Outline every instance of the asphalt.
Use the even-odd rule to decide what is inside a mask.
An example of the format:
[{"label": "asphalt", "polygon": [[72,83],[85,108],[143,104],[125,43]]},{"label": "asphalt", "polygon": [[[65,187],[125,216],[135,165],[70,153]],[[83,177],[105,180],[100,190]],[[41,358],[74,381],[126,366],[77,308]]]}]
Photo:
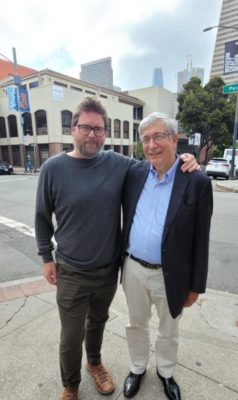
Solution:
[{"label": "asphalt", "polygon": [[[62,388],[59,369],[58,352],[60,326],[55,296],[55,288],[47,283],[42,276],[0,283],[0,400],[49,400],[58,399]],[[207,289],[205,294],[200,295],[198,302],[189,309],[185,309],[180,324],[180,338],[178,362],[175,377],[180,386],[183,400],[238,400],[238,295],[230,293]],[[125,331],[128,320],[126,303],[121,284],[118,289],[110,310],[110,317],[106,327],[102,351],[103,361],[112,374],[116,386],[115,393],[106,397],[110,400],[123,399],[123,383],[130,367]],[[146,375],[143,379],[140,390],[135,399],[166,400],[161,383],[156,376],[154,356],[154,345],[158,320],[154,308],[151,323],[151,353]],[[84,355],[82,371],[82,379],[79,392],[79,400],[98,400],[104,397],[96,391],[93,380],[85,368],[86,359]],[[238,191],[238,181],[217,181],[217,185],[223,185],[222,190]]]}]

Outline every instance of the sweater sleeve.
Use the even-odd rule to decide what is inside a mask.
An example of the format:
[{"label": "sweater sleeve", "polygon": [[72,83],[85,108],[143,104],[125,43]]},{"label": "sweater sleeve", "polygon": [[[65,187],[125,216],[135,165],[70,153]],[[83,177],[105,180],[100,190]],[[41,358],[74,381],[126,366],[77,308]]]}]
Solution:
[{"label": "sweater sleeve", "polygon": [[36,240],[38,248],[38,255],[42,256],[44,262],[48,262],[53,261],[52,251],[54,250],[54,245],[52,241],[52,238],[54,234],[54,226],[52,220],[52,215],[54,210],[52,194],[52,189],[50,183],[50,177],[49,164],[46,162],[41,168],[41,172],[39,178],[37,190],[36,200],[35,217],[35,226]]}]

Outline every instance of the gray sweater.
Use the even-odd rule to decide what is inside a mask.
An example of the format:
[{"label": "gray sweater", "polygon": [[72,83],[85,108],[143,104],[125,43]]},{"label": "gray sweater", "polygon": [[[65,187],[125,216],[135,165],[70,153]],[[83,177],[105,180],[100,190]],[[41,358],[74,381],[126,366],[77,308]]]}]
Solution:
[{"label": "gray sweater", "polygon": [[[129,167],[132,161],[128,158],[112,151],[102,151],[95,157],[91,159],[80,159],[71,157],[64,153],[52,157],[45,162],[41,168],[37,191],[35,220],[37,245],[44,262],[49,262],[53,260],[52,252],[54,248],[51,238],[54,234],[57,245],[56,254],[67,264],[80,269],[96,268],[116,261],[120,255],[121,229],[120,223],[122,187]],[[52,219],[54,213],[56,218],[56,224],[53,224]]]}]

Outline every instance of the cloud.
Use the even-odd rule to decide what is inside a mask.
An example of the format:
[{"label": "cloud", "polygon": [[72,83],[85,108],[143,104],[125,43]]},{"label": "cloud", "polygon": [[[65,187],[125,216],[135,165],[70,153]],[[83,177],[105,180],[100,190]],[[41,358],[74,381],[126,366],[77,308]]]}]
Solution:
[{"label": "cloud", "polygon": [[205,67],[208,77],[216,32],[203,33],[202,28],[211,25],[216,25],[219,21],[219,16],[222,0],[156,0],[122,0],[115,2],[108,0],[89,0],[82,2],[71,0],[62,5],[54,0],[50,2],[46,0],[36,3],[29,0],[24,0],[20,2],[14,1],[5,3],[0,15],[1,35],[1,43],[0,52],[12,59],[11,48],[16,47],[18,63],[37,69],[50,68],[79,78],[80,64],[111,55],[114,69],[115,84],[121,86],[123,90],[141,87],[150,86],[154,67],[158,66],[163,68],[165,86],[171,90],[176,90],[176,73],[186,67],[187,55],[192,54],[194,66]]}]

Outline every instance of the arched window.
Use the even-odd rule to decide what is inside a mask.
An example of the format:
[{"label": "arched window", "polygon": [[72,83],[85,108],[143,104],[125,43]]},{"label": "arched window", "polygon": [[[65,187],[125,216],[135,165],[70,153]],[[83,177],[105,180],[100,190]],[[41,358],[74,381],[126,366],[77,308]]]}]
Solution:
[{"label": "arched window", "polygon": [[31,135],[31,136],[33,135],[32,122],[31,114],[28,112],[22,114],[23,122],[23,129],[24,135]]},{"label": "arched window", "polygon": [[45,110],[39,110],[35,112],[35,116],[36,132],[37,135],[47,135],[48,133],[47,123],[46,112]]},{"label": "arched window", "polygon": [[72,112],[71,112],[67,110],[63,110],[61,113],[62,129],[62,133],[67,135],[71,134],[71,128]]},{"label": "arched window", "polygon": [[107,137],[111,137],[111,120],[112,119],[108,118],[108,126]]},{"label": "arched window", "polygon": [[114,121],[114,138],[120,138],[121,122],[120,120],[116,119]]},{"label": "arched window", "polygon": [[0,138],[5,138],[7,136],[6,133],[6,128],[5,119],[4,117],[0,117]]},{"label": "arched window", "polygon": [[125,139],[129,139],[129,122],[127,121],[123,121],[123,138]]},{"label": "arched window", "polygon": [[8,124],[10,137],[17,137],[18,135],[17,123],[16,116],[14,115],[9,115],[8,118]]}]

